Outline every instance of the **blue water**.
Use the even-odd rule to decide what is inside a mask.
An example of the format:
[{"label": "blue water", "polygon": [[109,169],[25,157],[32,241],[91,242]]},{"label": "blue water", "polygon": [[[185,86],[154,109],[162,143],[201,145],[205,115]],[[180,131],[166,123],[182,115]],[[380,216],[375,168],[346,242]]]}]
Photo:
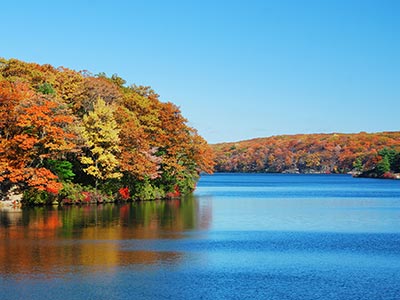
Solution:
[{"label": "blue water", "polygon": [[0,212],[0,299],[318,299],[400,299],[400,181],[361,179],[335,175],[216,174],[202,177],[194,196],[177,201],[161,201],[93,207],[70,207],[58,209],[33,209]]}]

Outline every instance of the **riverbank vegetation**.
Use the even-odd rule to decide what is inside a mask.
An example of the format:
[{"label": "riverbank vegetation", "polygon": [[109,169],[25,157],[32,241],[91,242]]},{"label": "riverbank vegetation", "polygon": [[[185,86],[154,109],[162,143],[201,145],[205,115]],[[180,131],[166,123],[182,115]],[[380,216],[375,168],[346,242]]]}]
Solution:
[{"label": "riverbank vegetation", "polygon": [[362,132],[357,134],[308,134],[286,135],[255,139],[233,143],[214,144],[213,148],[216,156],[216,172],[260,172],[293,173],[346,173],[350,172],[357,176],[381,178],[395,178],[400,171],[400,132],[366,133]]},{"label": "riverbank vegetation", "polygon": [[56,68],[50,65],[23,62],[15,59],[0,59],[0,199],[22,196],[22,203],[29,204],[99,202],[119,200],[145,200],[176,197],[193,191],[201,172],[212,172],[214,163],[211,149],[203,138],[192,128],[188,126],[178,107],[169,102],[161,102],[158,95],[149,87],[129,85],[117,75],[107,76],[103,73],[94,75],[86,71],[77,72],[63,67]]}]

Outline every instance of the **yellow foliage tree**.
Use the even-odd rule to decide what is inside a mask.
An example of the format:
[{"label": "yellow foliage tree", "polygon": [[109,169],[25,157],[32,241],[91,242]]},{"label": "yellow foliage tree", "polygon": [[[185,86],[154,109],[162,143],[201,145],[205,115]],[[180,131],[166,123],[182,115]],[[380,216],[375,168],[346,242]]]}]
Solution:
[{"label": "yellow foliage tree", "polygon": [[118,135],[120,130],[114,118],[114,109],[111,105],[107,105],[102,98],[98,98],[93,110],[83,117],[82,127],[80,131],[85,144],[86,152],[80,158],[81,163],[88,166],[82,170],[95,178],[96,188],[99,181],[110,179],[119,178],[123,175],[118,171],[119,161],[116,155],[120,154],[119,143],[119,139]]}]

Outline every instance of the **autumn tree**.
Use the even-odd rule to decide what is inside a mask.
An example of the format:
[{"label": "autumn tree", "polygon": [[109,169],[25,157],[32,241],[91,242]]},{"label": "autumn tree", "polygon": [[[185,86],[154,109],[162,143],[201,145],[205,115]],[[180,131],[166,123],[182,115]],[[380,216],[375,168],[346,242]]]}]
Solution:
[{"label": "autumn tree", "polygon": [[84,77],[80,83],[80,85],[75,84],[75,95],[73,99],[73,107],[75,114],[81,117],[86,114],[93,109],[94,105],[99,97],[103,99],[107,104],[112,104],[123,96],[119,88],[110,80],[105,77]]},{"label": "autumn tree", "polygon": [[107,105],[103,99],[98,98],[93,110],[83,117],[82,126],[80,132],[84,141],[84,153],[80,158],[81,163],[86,166],[83,170],[89,175],[95,177],[96,189],[100,180],[103,181],[109,179],[121,178],[121,174],[118,169],[119,163],[117,156],[120,152],[118,135],[120,130],[114,118],[114,107]]},{"label": "autumn tree", "polygon": [[157,147],[154,146],[149,138],[149,134],[145,129],[137,115],[137,111],[131,106],[133,100],[129,95],[117,108],[115,114],[115,118],[121,128],[119,133],[120,147],[120,166],[121,170],[129,180],[133,179],[140,180],[147,178],[154,179],[159,177],[159,170],[161,159],[154,154],[157,152]]},{"label": "autumn tree", "polygon": [[18,101],[18,97],[5,99],[0,105],[12,109],[8,111],[6,118],[7,122],[6,126],[1,129],[2,133],[0,143],[0,164],[1,168],[0,181],[10,182],[19,185],[21,188],[32,187],[38,190],[46,190],[50,192],[57,193],[61,188],[58,178],[50,169],[46,167],[46,161],[50,159],[58,159],[62,158],[64,154],[70,151],[74,148],[74,134],[69,131],[69,126],[73,120],[66,107],[51,96],[31,94],[24,99]]},{"label": "autumn tree", "polygon": [[187,120],[182,115],[178,107],[169,102],[160,104],[160,108],[159,118],[161,122],[160,134],[156,138],[158,149],[158,155],[162,158],[161,167],[161,177],[164,182],[169,182],[171,186],[178,185],[181,191],[185,193],[193,190],[197,181],[201,171],[212,173],[213,162],[209,159],[212,157],[211,152],[203,139],[199,136],[195,130],[186,124]]}]

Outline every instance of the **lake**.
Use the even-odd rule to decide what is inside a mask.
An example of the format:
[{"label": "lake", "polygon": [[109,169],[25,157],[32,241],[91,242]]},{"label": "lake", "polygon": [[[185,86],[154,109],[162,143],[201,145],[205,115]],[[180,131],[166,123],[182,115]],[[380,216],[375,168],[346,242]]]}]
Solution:
[{"label": "lake", "polygon": [[345,175],[236,174],[203,175],[193,196],[178,200],[54,208],[36,208],[0,211],[0,299],[241,299],[400,299],[400,181],[355,178]]}]

